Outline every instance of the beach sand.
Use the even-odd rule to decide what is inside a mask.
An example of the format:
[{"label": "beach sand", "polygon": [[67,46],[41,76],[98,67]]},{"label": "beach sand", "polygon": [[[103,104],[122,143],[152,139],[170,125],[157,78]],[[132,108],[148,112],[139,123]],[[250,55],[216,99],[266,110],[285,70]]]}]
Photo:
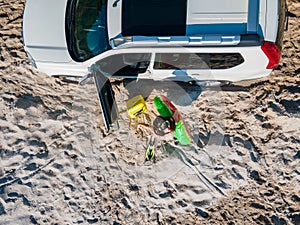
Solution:
[{"label": "beach sand", "polygon": [[[295,224],[300,224],[300,108],[300,44],[299,31],[300,3],[296,0],[288,0],[289,26],[284,35],[282,59],[279,68],[266,78],[227,85],[223,87],[208,88],[171,82],[154,82],[114,80],[113,85],[120,114],[119,130],[109,133],[105,131],[95,87],[92,81],[82,86],[51,77],[38,71],[30,65],[22,43],[22,12],[25,0],[1,0],[0,20],[0,158],[0,224],[115,224]],[[178,108],[191,130],[193,141],[190,146],[180,146],[171,134],[163,137],[156,137],[155,161],[145,162],[145,153],[151,131],[145,128],[137,129],[129,123],[125,101],[140,93],[146,99],[148,110],[143,122],[151,124],[157,113],[153,105],[153,98],[163,92]]]}]

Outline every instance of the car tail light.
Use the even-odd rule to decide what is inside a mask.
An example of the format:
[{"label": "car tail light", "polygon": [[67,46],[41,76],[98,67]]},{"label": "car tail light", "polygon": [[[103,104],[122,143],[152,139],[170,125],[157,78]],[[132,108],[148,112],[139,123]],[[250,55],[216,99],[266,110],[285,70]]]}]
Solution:
[{"label": "car tail light", "polygon": [[274,69],[278,67],[281,55],[281,53],[279,49],[278,48],[275,43],[269,42],[264,42],[264,43],[261,47],[266,56],[268,57],[269,61],[269,62],[266,68],[269,69]]}]

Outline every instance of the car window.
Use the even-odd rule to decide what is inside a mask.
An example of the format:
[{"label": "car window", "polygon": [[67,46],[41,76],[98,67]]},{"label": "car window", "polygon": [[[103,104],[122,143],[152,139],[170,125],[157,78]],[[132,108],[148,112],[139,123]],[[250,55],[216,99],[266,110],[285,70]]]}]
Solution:
[{"label": "car window", "polygon": [[238,53],[157,53],[155,57],[154,69],[179,69],[183,70],[190,69],[226,69],[231,68],[240,64],[244,62],[243,57]]},{"label": "car window", "polygon": [[102,72],[109,74],[111,76],[133,76],[137,75],[141,73],[145,73],[150,63],[151,55],[151,53],[125,53],[123,54],[117,54],[109,56],[97,62],[97,65],[101,66],[100,67]]},{"label": "car window", "polygon": [[108,41],[107,24],[107,0],[73,0],[71,5],[69,3],[70,10],[67,10],[68,15],[67,16],[69,23],[70,24],[66,24],[68,33],[67,37],[68,47],[72,56],[75,61],[84,61],[101,53],[111,48]]}]

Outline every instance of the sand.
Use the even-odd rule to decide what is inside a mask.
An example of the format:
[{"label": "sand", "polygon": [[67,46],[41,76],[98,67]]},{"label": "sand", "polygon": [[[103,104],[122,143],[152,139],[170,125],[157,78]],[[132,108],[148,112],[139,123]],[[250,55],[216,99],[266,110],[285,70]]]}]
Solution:
[{"label": "sand", "polygon": [[[246,81],[215,88],[203,88],[171,82],[167,83],[119,80],[113,82],[120,114],[120,129],[109,134],[105,131],[94,85],[92,81],[82,86],[62,81],[39,72],[30,65],[22,43],[22,12],[25,0],[14,1],[2,0],[0,18],[0,131],[0,224],[198,224],[300,224],[300,162],[300,91],[299,57],[300,45],[299,30],[300,2],[295,0],[288,0],[289,18],[289,28],[284,34],[283,53],[280,65],[269,77],[252,81]],[[153,97],[161,92],[169,97],[182,113],[193,134],[193,143],[187,147],[179,145],[171,134],[162,138],[156,137],[156,162],[144,162],[145,151],[151,133],[147,128],[137,129],[130,125],[126,110],[125,101],[137,94],[142,94],[147,101],[148,119],[153,120],[156,112],[153,106]]]}]

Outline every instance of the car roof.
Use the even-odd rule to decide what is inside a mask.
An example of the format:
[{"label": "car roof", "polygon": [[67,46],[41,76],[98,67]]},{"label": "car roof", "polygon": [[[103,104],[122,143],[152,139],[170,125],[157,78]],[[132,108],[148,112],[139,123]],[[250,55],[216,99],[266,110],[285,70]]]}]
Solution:
[{"label": "car roof", "polygon": [[[219,0],[166,0],[162,1],[156,0],[142,0],[138,1],[132,0],[121,0],[117,6],[113,7],[114,0],[108,0],[108,31],[110,39],[127,36],[191,36],[195,34],[224,34],[224,32],[233,34],[242,33],[247,33],[247,29],[248,11],[252,14],[258,16],[259,10],[259,0],[254,0],[250,1],[258,4],[252,6],[247,0],[224,0],[220,2]],[[256,10],[247,10],[249,9],[254,9]]]}]

